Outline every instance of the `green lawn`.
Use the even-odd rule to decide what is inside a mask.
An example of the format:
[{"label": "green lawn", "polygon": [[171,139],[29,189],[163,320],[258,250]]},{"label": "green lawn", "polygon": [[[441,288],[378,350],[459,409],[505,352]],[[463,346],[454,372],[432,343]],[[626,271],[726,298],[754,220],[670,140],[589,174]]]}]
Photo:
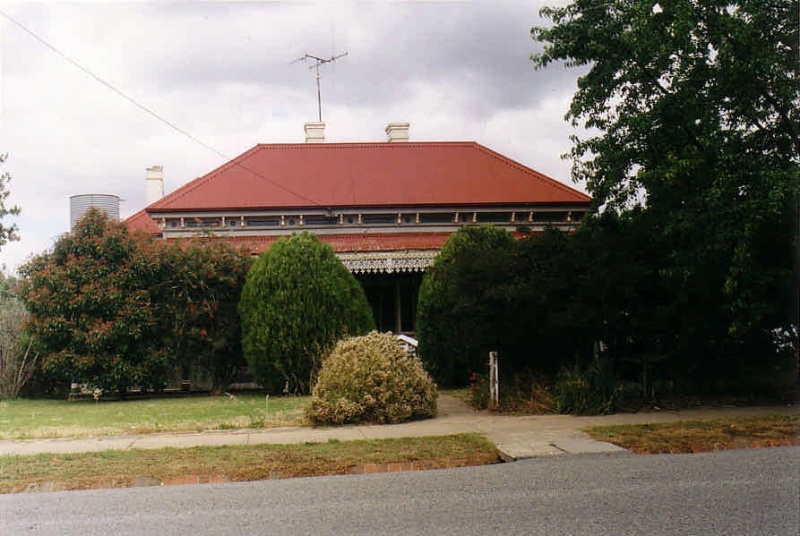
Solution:
[{"label": "green lawn", "polygon": [[62,400],[26,400],[0,401],[0,439],[20,439],[99,436],[104,435],[197,431],[216,429],[232,429],[302,425],[304,408],[309,401],[308,397],[269,397],[268,412],[265,396],[261,394],[246,393],[226,396],[194,396],[133,399],[124,401]]}]

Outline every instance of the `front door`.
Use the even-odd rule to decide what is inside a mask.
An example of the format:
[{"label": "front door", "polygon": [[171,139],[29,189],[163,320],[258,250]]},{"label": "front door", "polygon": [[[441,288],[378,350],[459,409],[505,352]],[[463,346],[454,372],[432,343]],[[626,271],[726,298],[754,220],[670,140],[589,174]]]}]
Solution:
[{"label": "front door", "polygon": [[372,308],[377,328],[381,331],[411,334],[415,331],[415,320],[418,294],[423,275],[422,273],[396,273],[390,274],[380,273],[378,274],[356,274],[356,278],[360,283]]}]

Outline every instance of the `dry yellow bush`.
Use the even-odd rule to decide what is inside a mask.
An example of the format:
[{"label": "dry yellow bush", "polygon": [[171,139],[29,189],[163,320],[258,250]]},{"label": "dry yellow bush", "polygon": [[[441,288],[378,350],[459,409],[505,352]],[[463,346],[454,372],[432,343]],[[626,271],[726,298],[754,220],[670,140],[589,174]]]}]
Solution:
[{"label": "dry yellow bush", "polygon": [[433,417],[436,413],[437,388],[417,357],[410,357],[393,334],[374,331],[365,336],[351,338],[340,341],[324,360],[312,393],[312,399],[307,411],[307,417],[314,424],[382,423],[396,423]]}]

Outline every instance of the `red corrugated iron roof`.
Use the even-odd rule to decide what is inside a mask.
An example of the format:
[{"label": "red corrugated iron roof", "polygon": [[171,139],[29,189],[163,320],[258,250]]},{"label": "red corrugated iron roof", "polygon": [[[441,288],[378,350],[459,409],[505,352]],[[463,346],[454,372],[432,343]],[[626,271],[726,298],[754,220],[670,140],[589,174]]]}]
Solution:
[{"label": "red corrugated iron roof", "polygon": [[124,222],[130,230],[141,230],[153,234],[160,234],[161,232],[159,227],[147,213],[144,209],[143,209],[125,219]]},{"label": "red corrugated iron roof", "polygon": [[349,207],[473,205],[519,204],[523,203],[588,204],[591,199],[584,194],[474,142],[389,142],[377,143],[260,144],[213,171],[185,185],[147,208],[148,213],[179,211],[242,209],[264,209],[298,207]]},{"label": "red corrugated iron roof", "polygon": [[[433,232],[431,233],[400,233],[366,234],[317,235],[320,241],[327,243],[338,253],[353,252],[367,252],[421,250],[440,250],[451,234],[446,232]],[[237,247],[243,247],[255,254],[260,254],[282,237],[280,236],[235,236],[210,238],[228,240]]]}]

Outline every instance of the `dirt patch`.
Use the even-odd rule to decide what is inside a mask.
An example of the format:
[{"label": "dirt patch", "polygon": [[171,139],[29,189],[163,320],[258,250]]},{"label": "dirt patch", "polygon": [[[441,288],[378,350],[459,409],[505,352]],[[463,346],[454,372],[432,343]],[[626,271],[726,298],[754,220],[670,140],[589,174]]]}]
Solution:
[{"label": "dirt patch", "polygon": [[440,393],[437,403],[437,418],[464,415],[472,415],[478,413],[480,413],[464,402],[450,395],[444,395]]}]

